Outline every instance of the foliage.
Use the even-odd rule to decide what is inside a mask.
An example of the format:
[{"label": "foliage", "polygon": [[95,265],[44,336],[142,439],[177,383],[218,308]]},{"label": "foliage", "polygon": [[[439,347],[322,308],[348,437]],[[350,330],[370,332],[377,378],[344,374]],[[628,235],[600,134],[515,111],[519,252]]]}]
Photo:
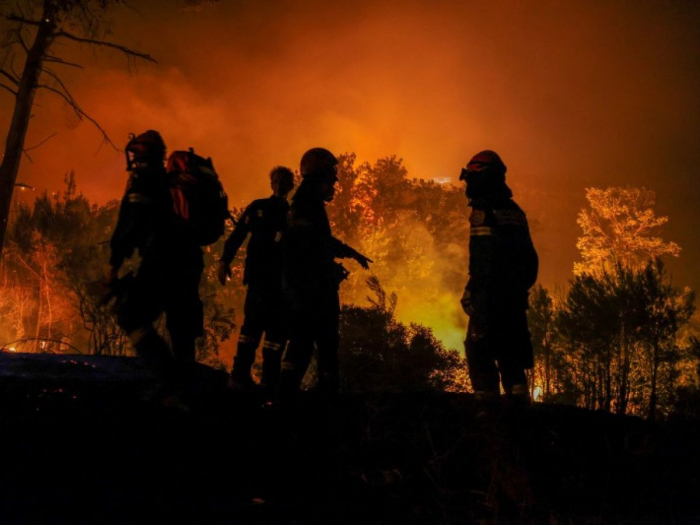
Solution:
[{"label": "foliage", "polygon": [[428,327],[415,323],[405,325],[395,319],[393,309],[396,304],[396,296],[390,297],[389,302],[377,280],[371,284],[378,298],[371,300],[372,307],[344,306],[341,313],[341,342],[339,354],[341,365],[343,388],[349,391],[376,392],[456,391],[466,389],[466,369],[465,362],[456,351],[447,350]]},{"label": "foliage", "polygon": [[[358,165],[354,154],[340,155],[338,188],[334,200],[327,208],[335,235],[375,261],[370,268],[373,274],[388,289],[401,296],[402,300],[396,311],[396,317],[407,323],[418,320],[431,327],[443,341],[448,340],[450,345],[460,344],[466,325],[466,318],[459,307],[459,297],[467,277],[468,226],[466,201],[462,191],[457,187],[419,179],[410,179],[402,160],[394,156],[379,159],[374,164],[366,162]],[[367,293],[365,272],[353,272],[340,290],[344,303],[363,304]]]},{"label": "foliage", "polygon": [[700,340],[696,337],[692,337],[687,351],[688,361],[691,365],[690,376],[691,381],[686,381],[676,392],[672,414],[677,417],[700,420]]},{"label": "foliage", "polygon": [[545,401],[566,400],[591,409],[646,415],[653,419],[659,412],[668,414],[681,378],[675,365],[689,352],[689,348],[680,344],[679,337],[682,328],[687,325],[694,311],[694,293],[674,287],[661,262],[657,260],[640,269],[630,269],[618,264],[614,272],[604,271],[595,275],[587,274],[576,276],[562,301],[555,303],[544,288],[537,287],[531,296],[529,317],[535,355],[534,383],[545,390]]},{"label": "foliage", "polygon": [[[110,309],[101,302],[107,290],[102,283],[109,256],[109,242],[118,214],[118,201],[112,201],[102,206],[93,205],[81,194],[77,193],[73,173],[66,176],[66,190],[60,195],[42,195],[37,198],[32,209],[25,205],[19,207],[9,230],[10,247],[0,269],[3,282],[3,299],[0,303],[0,318],[5,320],[0,336],[3,343],[30,338],[33,344],[21,346],[20,350],[65,351],[68,345],[87,353],[121,355],[131,350]],[[200,288],[205,307],[205,336],[198,341],[198,359],[216,366],[220,341],[228,339],[235,327],[231,291],[224,290],[216,281],[213,253],[210,249],[205,254],[206,269]],[[138,262],[136,258],[125,264],[125,271],[132,271]]]},{"label": "foliage", "polygon": [[205,250],[204,259],[204,270],[200,284],[200,297],[204,305],[204,337],[197,340],[197,357],[198,361],[220,368],[225,368],[225,364],[221,361],[219,354],[221,343],[230,339],[236,327],[233,295],[235,292],[230,289],[223,288],[218,281],[217,274],[217,266],[214,255],[222,252],[215,249],[222,246],[224,240],[220,239],[213,249],[209,248]]},{"label": "foliage", "polygon": [[661,227],[668,221],[668,217],[657,217],[654,211],[655,195],[653,191],[642,188],[628,188],[613,187],[605,189],[591,188],[585,190],[589,208],[580,211],[577,222],[584,231],[577,243],[583,260],[574,266],[574,274],[579,275],[585,273],[598,273],[606,270],[612,271],[618,263],[624,267],[637,268],[643,267],[649,261],[666,255],[679,256],[680,248],[676,243],[663,241],[658,235]]},{"label": "foliage", "polygon": [[[352,391],[464,391],[468,385],[464,360],[444,343],[445,326],[462,338],[465,319],[458,306],[458,297],[466,278],[468,233],[464,197],[457,188],[409,178],[401,159],[390,157],[358,166],[354,154],[340,156],[339,187],[334,202],[328,207],[335,234],[375,260],[370,276],[357,270],[341,289],[343,300],[340,355],[344,389]],[[540,285],[532,290],[528,315],[536,364],[531,373],[531,389],[539,388],[544,401],[573,403],[588,408],[658,417],[695,399],[700,379],[695,378],[697,342],[686,333],[694,308],[694,293],[675,287],[652,248],[669,246],[646,235],[666,221],[654,217],[649,192],[628,190],[616,202],[619,209],[598,222],[611,228],[617,219],[625,224],[615,230],[627,241],[611,242],[597,267],[585,253],[604,254],[605,244],[581,242],[583,257],[593,268],[575,275],[567,292],[555,297]],[[33,208],[18,206],[10,228],[10,248],[0,270],[3,292],[0,298],[1,342],[23,339],[45,342],[44,349],[32,342],[31,350],[59,351],[69,344],[96,353],[123,354],[128,348],[110,313],[98,302],[104,290],[99,283],[109,254],[108,241],[117,217],[118,202],[95,207],[77,191],[73,175],[68,174],[63,194],[37,197]],[[198,360],[223,367],[219,354],[221,343],[231,338],[236,327],[235,311],[240,311],[245,294],[242,279],[245,245],[232,265],[233,281],[223,288],[216,282],[216,262],[223,247],[224,239],[205,250],[205,271],[200,288],[205,307],[205,337],[198,342]],[[589,189],[589,202],[607,203],[592,209],[606,211],[616,194],[614,189],[596,193]],[[592,225],[593,210],[581,212]],[[594,229],[584,229],[584,236],[595,237]],[[634,222],[639,239],[630,233]]]},{"label": "foliage", "polygon": [[[530,375],[529,381],[533,397],[540,397],[544,400],[552,401],[552,385],[556,383],[556,376],[561,368],[561,360],[555,350],[557,334],[555,323],[556,312],[553,299],[547,290],[538,283],[530,293],[530,301],[528,313],[528,323],[531,334],[535,362],[535,366]],[[540,391],[535,396],[534,387],[539,384]]]}]

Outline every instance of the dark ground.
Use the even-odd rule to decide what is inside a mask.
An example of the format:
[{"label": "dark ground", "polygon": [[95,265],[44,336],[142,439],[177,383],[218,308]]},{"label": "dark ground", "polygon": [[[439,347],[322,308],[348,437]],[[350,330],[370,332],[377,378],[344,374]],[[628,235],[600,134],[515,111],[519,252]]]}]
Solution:
[{"label": "dark ground", "polygon": [[295,411],[262,410],[261,399],[225,391],[225,375],[202,366],[198,369],[194,401],[189,412],[140,399],[152,380],[136,358],[0,354],[0,523],[372,523],[552,523],[700,523],[700,425],[688,421],[652,426],[636,418],[614,416],[563,406],[539,404],[524,414],[507,414],[490,423],[476,424],[473,397],[459,394],[343,395],[331,403],[303,394]]}]

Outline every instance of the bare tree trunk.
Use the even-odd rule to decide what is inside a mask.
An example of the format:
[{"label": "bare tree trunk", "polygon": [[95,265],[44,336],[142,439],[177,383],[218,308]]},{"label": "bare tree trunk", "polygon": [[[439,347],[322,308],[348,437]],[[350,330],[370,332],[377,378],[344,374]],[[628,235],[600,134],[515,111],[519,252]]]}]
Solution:
[{"label": "bare tree trunk", "polygon": [[604,392],[604,397],[605,399],[603,408],[607,412],[611,412],[612,398],[612,390],[610,368],[610,364],[609,360],[603,370]]},{"label": "bare tree trunk", "polygon": [[[42,263],[44,279],[44,286],[46,298],[47,310],[47,328],[46,339],[48,340],[52,339],[52,332],[53,316],[51,300],[51,288],[48,275],[46,260],[44,259],[43,263]],[[47,342],[46,345],[47,346],[51,343]]]},{"label": "bare tree trunk", "polygon": [[43,301],[42,286],[41,277],[39,277],[38,286],[38,300],[37,313],[35,333],[33,347],[34,345],[34,353],[39,353],[39,343],[41,323]]},{"label": "bare tree trunk", "polygon": [[6,141],[4,156],[0,165],[0,258],[2,254],[14,189],[22,157],[33,104],[43,63],[53,42],[55,25],[51,2],[45,1],[43,17],[44,23],[38,26],[34,42],[29,50],[23,71],[18,86],[14,111]]},{"label": "bare tree trunk", "polygon": [[[544,400],[549,401],[551,391],[550,386],[550,379],[551,375],[550,364],[550,354],[551,352],[549,339],[545,331],[545,338],[544,344],[545,356],[544,384]],[[547,330],[549,325],[545,325],[545,330]]]},{"label": "bare tree trunk", "polygon": [[649,408],[649,420],[654,422],[657,402],[657,382],[659,363],[660,359],[659,358],[660,351],[658,341],[654,341],[653,348],[652,365],[651,386],[651,390]]},{"label": "bare tree trunk", "polygon": [[630,361],[630,345],[628,340],[627,342],[626,332],[623,327],[621,340],[622,350],[622,355],[620,375],[620,386],[618,394],[618,403],[616,413],[622,415],[626,414],[627,407],[629,396],[629,383]]}]

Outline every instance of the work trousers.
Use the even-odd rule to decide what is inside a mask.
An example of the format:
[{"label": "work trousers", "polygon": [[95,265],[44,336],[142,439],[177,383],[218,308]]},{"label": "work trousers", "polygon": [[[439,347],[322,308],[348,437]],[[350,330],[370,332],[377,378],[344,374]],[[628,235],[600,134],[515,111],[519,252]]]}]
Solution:
[{"label": "work trousers", "polygon": [[339,362],[338,358],[340,301],[337,288],[329,286],[325,289],[309,289],[291,290],[290,297],[291,313],[290,341],[283,358],[280,385],[280,396],[290,396],[298,391],[310,362],[315,347],[317,352],[318,390],[325,393],[337,392],[339,385]]},{"label": "work trousers", "polygon": [[527,384],[525,370],[533,367],[533,353],[530,335],[527,324],[526,310],[497,311],[483,317],[475,315],[470,318],[465,343],[465,350],[473,391],[491,394],[500,394],[499,382],[502,386],[507,393],[513,386]]},{"label": "work trousers", "polygon": [[233,379],[240,382],[250,382],[250,369],[254,362],[257,349],[264,334],[263,351],[263,368],[262,383],[268,390],[272,391],[276,388],[279,378],[281,361],[286,342],[286,320],[287,310],[283,292],[279,287],[262,286],[250,284],[248,288],[244,308],[244,320],[239,337],[237,351],[232,372]]},{"label": "work trousers", "polygon": [[[199,285],[203,268],[201,253],[199,257],[190,257],[186,263],[170,260],[161,264],[150,264],[148,260],[142,262],[138,272],[117,300],[115,311],[119,325],[130,337],[138,356],[143,358],[150,367],[159,370],[170,370],[175,366],[171,363],[192,364],[196,361],[195,340],[203,334],[203,305],[199,297]],[[162,338],[156,333],[153,324],[163,312],[166,316],[166,325],[171,341],[171,350]]]}]

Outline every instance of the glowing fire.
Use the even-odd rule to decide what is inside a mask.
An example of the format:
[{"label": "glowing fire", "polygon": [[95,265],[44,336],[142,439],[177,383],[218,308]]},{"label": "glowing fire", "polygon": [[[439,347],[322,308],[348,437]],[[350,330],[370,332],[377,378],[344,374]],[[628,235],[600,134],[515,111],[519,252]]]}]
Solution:
[{"label": "glowing fire", "polygon": [[536,386],[533,391],[533,401],[537,402],[541,402],[542,394],[542,388],[538,386]]}]

